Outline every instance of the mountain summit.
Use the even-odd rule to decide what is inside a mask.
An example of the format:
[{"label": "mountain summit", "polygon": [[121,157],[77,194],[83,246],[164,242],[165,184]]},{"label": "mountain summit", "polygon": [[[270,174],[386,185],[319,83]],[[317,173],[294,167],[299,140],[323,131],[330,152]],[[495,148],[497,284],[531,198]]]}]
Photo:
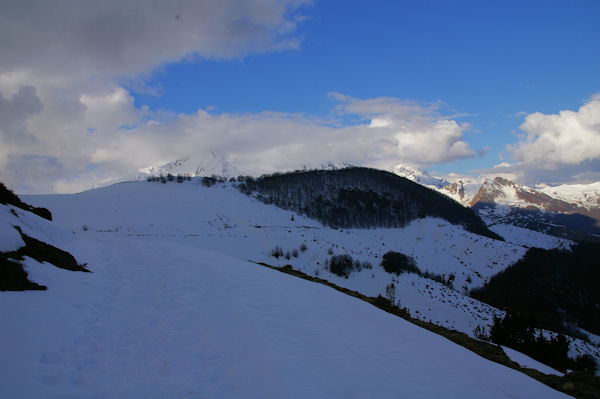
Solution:
[{"label": "mountain summit", "polygon": [[237,176],[241,174],[236,167],[222,156],[213,152],[196,153],[193,157],[189,156],[164,164],[146,167],[138,170],[142,177],[151,176],[165,176],[169,174],[174,175],[187,175],[192,177],[218,175],[226,178]]},{"label": "mountain summit", "polygon": [[398,175],[417,183],[429,187],[441,188],[449,184],[447,180],[437,177],[432,176],[427,172],[423,170],[416,168],[411,167],[407,165],[400,164],[393,168],[393,172]]},{"label": "mountain summit", "polygon": [[518,184],[501,177],[497,177],[492,181],[486,181],[481,187],[471,201],[470,205],[473,206],[478,203],[494,203],[502,205],[507,205],[530,209],[536,209],[557,212],[571,213],[577,211],[578,206],[552,197],[542,192],[523,185]]}]

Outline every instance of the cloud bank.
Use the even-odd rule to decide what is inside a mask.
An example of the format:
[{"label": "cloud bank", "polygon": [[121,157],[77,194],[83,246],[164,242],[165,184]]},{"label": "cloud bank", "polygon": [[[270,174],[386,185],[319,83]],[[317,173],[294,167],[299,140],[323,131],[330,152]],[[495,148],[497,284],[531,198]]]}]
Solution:
[{"label": "cloud bank", "polygon": [[[246,174],[258,174],[320,165],[332,161],[390,169],[401,163],[422,168],[481,155],[486,149],[471,148],[464,137],[470,126],[444,111],[442,104],[386,97],[362,99],[339,93],[329,93],[334,102],[331,118],[321,119],[299,113],[218,113],[202,109],[190,115],[135,107],[132,95],[120,82],[143,84],[145,76],[171,62],[241,58],[249,54],[299,49],[301,45],[298,30],[310,0],[115,1],[64,1],[24,0],[0,3],[0,172],[0,179],[20,193],[75,192],[133,173],[139,169],[210,151],[218,153]],[[522,140],[507,149],[516,162],[491,170],[498,173],[512,173],[524,180],[538,181],[546,177],[581,179],[597,175],[600,156],[599,123],[599,100],[597,95],[577,111],[564,111],[557,115],[530,114],[521,127],[526,134]]]},{"label": "cloud bank", "polygon": [[68,1],[21,0],[3,2],[0,6],[0,46],[3,55],[0,59],[0,70],[5,71],[20,71],[24,68],[29,72],[46,76],[92,75],[97,76],[133,75],[148,71],[163,63],[178,61],[185,57],[191,58],[198,57],[213,59],[240,57],[250,53],[260,53],[297,47],[299,42],[293,35],[301,16],[297,12],[301,6],[311,2],[307,0],[288,0],[152,1],[138,0]]},{"label": "cloud bank", "polygon": [[[132,173],[141,168],[208,151],[219,153],[245,173],[254,174],[319,165],[332,160],[354,164],[390,168],[401,162],[422,166],[469,157],[475,153],[463,139],[463,133],[468,127],[440,114],[439,104],[421,104],[392,98],[360,99],[334,93],[337,113],[332,119],[320,120],[308,115],[267,112],[255,114],[219,114],[200,109],[195,114],[178,114],[135,107],[131,93],[118,84],[125,79],[143,81],[144,76],[162,65],[183,60],[240,58],[248,54],[299,48],[300,42],[296,36],[302,10],[310,1],[294,0],[144,1],[56,2],[26,0],[0,4],[0,123],[0,178],[19,192],[74,192]],[[340,122],[350,114],[356,121],[349,124]]]},{"label": "cloud bank", "polygon": [[[135,108],[130,93],[120,87],[80,95],[76,100],[67,98],[61,103],[54,103],[52,94],[39,96],[31,87],[22,87],[17,95],[4,102],[12,105],[20,101],[28,103],[30,112],[16,117],[13,130],[2,127],[2,174],[7,183],[23,192],[70,192],[79,191],[120,176],[128,176],[138,169],[171,161],[189,155],[213,151],[223,156],[244,173],[256,175],[275,171],[319,166],[331,160],[390,169],[401,162],[420,166],[473,156],[474,152],[461,138],[464,126],[445,118],[433,107],[402,102],[395,99],[374,99],[380,106],[363,109],[363,100],[345,97],[334,119],[323,120],[302,114],[267,112],[252,114],[212,113],[202,109],[193,114],[179,114]],[[339,122],[348,114],[360,121],[349,125]],[[404,110],[400,113],[389,112],[390,103]],[[390,122],[384,126],[377,126],[377,121],[385,119]]]},{"label": "cloud bank", "polygon": [[530,164],[537,163],[543,163],[552,168],[562,165],[573,165],[600,157],[600,94],[592,97],[590,101],[580,107],[578,111],[563,110],[559,114],[547,115],[538,112],[528,115],[520,128],[526,133],[526,137],[517,144],[508,147],[516,161]]},{"label": "cloud bank", "polygon": [[556,114],[543,114],[538,112],[527,115],[524,122],[520,127],[523,133],[518,142],[507,146],[506,150],[515,162],[511,164],[505,163],[481,172],[488,174],[510,174],[515,179],[527,184],[556,184],[564,182],[588,182],[600,180],[600,94],[595,94],[576,111],[568,110],[563,110]]},{"label": "cloud bank", "polygon": [[399,161],[413,165],[422,167],[437,163],[449,162],[461,159],[474,157],[475,153],[463,139],[463,132],[471,127],[467,124],[461,124],[438,113],[439,104],[432,104],[420,105],[413,101],[404,101],[394,98],[381,98],[362,100],[354,98],[338,93],[334,93],[330,95],[342,103],[337,108],[346,113],[351,113],[370,118],[370,127],[383,133],[394,142],[396,156]]}]

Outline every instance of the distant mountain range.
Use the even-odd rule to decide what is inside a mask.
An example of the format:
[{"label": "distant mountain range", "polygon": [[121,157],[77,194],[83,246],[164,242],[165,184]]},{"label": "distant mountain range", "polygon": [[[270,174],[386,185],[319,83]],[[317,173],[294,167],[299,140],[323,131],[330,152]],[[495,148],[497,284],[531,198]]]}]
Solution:
[{"label": "distant mountain range", "polygon": [[[578,240],[600,240],[600,183],[563,185],[551,187],[547,186],[533,188],[499,177],[492,179],[480,178],[442,178],[433,176],[422,170],[405,165],[397,165],[390,170],[397,175],[444,194],[466,207],[472,208],[490,225],[499,223],[510,224],[566,238]],[[237,177],[243,173],[221,155],[208,151],[192,156],[187,156],[171,162],[139,169],[134,176],[118,180],[143,180],[151,176],[183,175],[193,177],[206,176]],[[321,166],[321,170],[337,170],[351,166],[341,162],[330,162]]]},{"label": "distant mountain range", "polygon": [[533,188],[499,177],[492,179],[458,179],[452,182],[431,176],[422,171],[402,166],[395,169],[396,173],[418,183],[437,190],[460,203],[477,211],[488,224],[506,223],[571,239],[587,239],[598,240],[600,236],[600,182],[589,184],[563,185],[552,187]]},{"label": "distant mountain range", "polygon": [[540,188],[534,188],[516,183],[501,177],[497,177],[493,179],[473,178],[444,179],[432,176],[424,171],[403,165],[394,168],[394,173],[420,184],[436,189],[454,199],[463,205],[471,207],[481,202],[545,211],[570,213],[577,212],[583,212],[582,208],[589,210],[600,208],[600,182],[588,184],[568,184],[557,186],[544,186]]}]

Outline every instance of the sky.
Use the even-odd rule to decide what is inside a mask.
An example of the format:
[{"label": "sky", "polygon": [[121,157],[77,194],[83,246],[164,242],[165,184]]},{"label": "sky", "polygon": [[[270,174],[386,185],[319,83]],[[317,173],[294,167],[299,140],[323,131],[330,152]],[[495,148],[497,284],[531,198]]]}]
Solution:
[{"label": "sky", "polygon": [[526,185],[599,182],[600,176],[600,1],[359,1],[321,0],[87,1],[6,0],[0,6],[0,180],[19,193],[78,192],[135,173],[138,169],[213,152],[220,155],[245,174],[259,175],[279,170],[318,167],[330,161],[394,170],[399,164],[415,167],[443,177],[505,176]]}]

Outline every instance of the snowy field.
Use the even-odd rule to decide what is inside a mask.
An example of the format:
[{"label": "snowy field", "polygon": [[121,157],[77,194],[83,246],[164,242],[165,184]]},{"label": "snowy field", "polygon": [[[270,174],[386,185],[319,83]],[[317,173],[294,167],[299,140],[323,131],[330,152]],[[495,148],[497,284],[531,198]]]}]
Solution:
[{"label": "snowy field", "polygon": [[[241,193],[229,183],[206,188],[196,180],[180,183],[127,182],[74,195],[23,196],[24,201],[51,209],[54,219],[52,223],[17,209],[18,218],[5,206],[2,210],[3,233],[12,247],[20,245],[19,239],[5,226],[19,224],[25,233],[71,252],[81,262],[87,262],[93,274],[71,273],[27,259],[27,268],[33,280],[49,287],[47,292],[0,293],[0,309],[10,327],[1,334],[4,350],[21,368],[8,361],[1,365],[15,397],[26,397],[42,392],[44,397],[81,397],[76,391],[96,397],[230,397],[249,396],[386,397],[399,392],[410,397],[442,396],[444,390],[466,396],[527,397],[530,382],[503,388],[466,371],[490,363],[441,338],[330,289],[269,270],[248,261],[287,265],[373,297],[385,293],[385,287],[394,281],[400,305],[408,308],[413,316],[473,335],[474,327],[490,325],[494,316],[503,316],[500,311],[463,294],[519,259],[530,246],[568,248],[570,242],[522,229],[496,225],[494,231],[511,237],[505,243],[473,234],[440,219],[418,219],[402,229],[331,229],[300,215],[264,204]],[[379,266],[382,255],[391,249],[413,256],[421,270],[455,277],[453,289],[415,274],[390,275]],[[331,254],[347,254],[373,266],[344,278],[331,273],[324,264]],[[597,353],[598,347],[575,340],[570,347],[573,353]],[[459,352],[429,362],[440,345]],[[276,245],[291,255],[274,258],[270,253]],[[491,364],[495,374],[512,375],[513,371]]]},{"label": "snowy field", "polygon": [[[95,239],[107,236],[141,240],[152,238],[228,254],[241,259],[267,263],[277,266],[291,265],[296,269],[370,296],[384,295],[386,286],[394,282],[401,305],[410,309],[413,316],[473,335],[473,329],[491,324],[494,316],[503,316],[502,312],[464,295],[472,288],[481,286],[492,276],[520,259],[530,246],[568,248],[571,242],[531,231],[503,226],[493,226],[496,232],[510,236],[509,242],[503,242],[476,235],[440,219],[429,218],[414,221],[403,229],[331,229],[303,216],[268,205],[241,193],[228,182],[205,188],[195,179],[189,182],[161,184],[157,182],[128,182],[73,195],[24,196],[24,200],[38,206],[46,206],[52,211],[55,221],[83,237]],[[382,255],[391,250],[401,252],[413,257],[420,269],[448,277],[454,275],[453,290],[434,281],[411,274],[396,276],[386,272],[380,266]],[[348,254],[358,261],[371,263],[372,268],[352,273],[347,279],[330,273],[325,264],[332,254]],[[270,254],[277,245],[290,257],[273,258]],[[304,243],[306,251],[300,250]]]},{"label": "snowy field", "polygon": [[[0,378],[3,398],[178,398],[351,397],[458,397],[462,398],[501,397],[520,398],[565,396],[518,372],[486,360],[443,338],[386,313],[366,303],[324,286],[299,279],[227,255],[161,237],[96,234],[78,239],[63,237],[63,248],[68,249],[81,261],[87,261],[93,273],[70,272],[28,259],[26,267],[33,281],[49,286],[48,291],[0,292],[0,313],[4,322],[0,334]],[[37,235],[53,233],[49,225],[41,223],[43,230]]]}]

